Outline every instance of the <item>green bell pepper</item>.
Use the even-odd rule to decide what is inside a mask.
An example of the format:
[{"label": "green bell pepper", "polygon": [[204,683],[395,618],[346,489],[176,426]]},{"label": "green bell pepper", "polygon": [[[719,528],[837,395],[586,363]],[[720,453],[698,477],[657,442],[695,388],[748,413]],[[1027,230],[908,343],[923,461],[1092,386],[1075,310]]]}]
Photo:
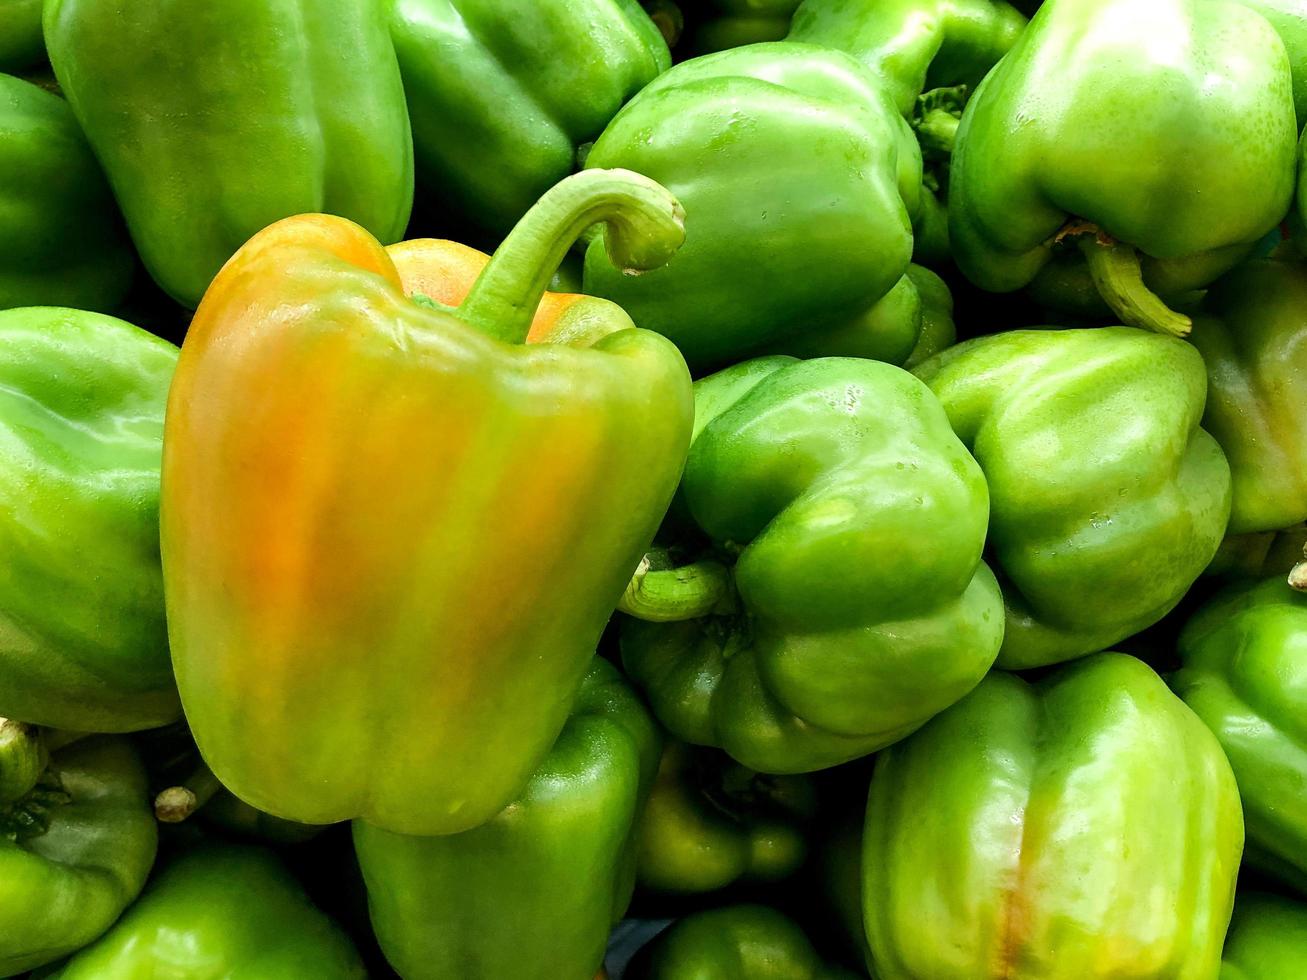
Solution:
[{"label": "green bell pepper", "polygon": [[[41,753],[40,734],[30,731],[0,741],[0,857],[0,976],[9,977],[56,960],[84,946],[105,931],[141,891],[155,858],[158,830],[149,805],[146,773],[127,740],[111,736],[93,737],[50,752],[48,766],[29,766],[33,751]],[[26,770],[25,789],[13,779],[14,768]]]},{"label": "green bell pepper", "polygon": [[1217,736],[1229,758],[1239,784],[1247,824],[1249,861],[1277,874],[1282,868],[1307,877],[1307,696],[1302,683],[1304,650],[1307,646],[1307,596],[1288,587],[1281,575],[1269,580],[1228,590],[1204,606],[1185,626],[1178,643],[1182,667],[1171,679],[1175,690]]},{"label": "green bell pepper", "polygon": [[0,313],[0,553],[0,714],[28,722],[81,731],[129,731],[166,724],[181,715],[168,654],[159,548],[158,522],[164,406],[179,352],[170,344],[120,320],[98,314],[58,308],[26,308]]},{"label": "green bell pepper", "polygon": [[1307,265],[1283,260],[1263,259],[1244,264],[1218,282],[1208,294],[1191,339],[1208,365],[1208,399],[1202,425],[1218,440],[1231,465],[1233,487],[1230,533],[1278,531],[1307,519],[1307,406],[1301,397],[1300,384],[1307,372]]},{"label": "green bell pepper", "polygon": [[157,282],[180,303],[194,308],[218,269],[253,233],[282,218],[305,212],[334,212],[358,222],[385,241],[396,241],[406,228],[413,196],[413,152],[403,87],[382,4],[350,0],[159,0],[125,5],[117,0],[46,0],[44,32],[55,73],[110,181],[142,260]]},{"label": "green bell pepper", "polygon": [[691,0],[683,6],[691,9],[691,16],[698,20],[691,33],[690,48],[695,55],[711,53],[756,43],[783,40],[790,28],[791,20],[801,0]]},{"label": "green bell pepper", "polygon": [[275,978],[325,980],[364,980],[367,975],[358,953],[344,931],[308,901],[303,889],[271,852],[258,847],[205,844],[175,859],[154,879],[141,897],[106,934],[49,975],[49,980],[137,980],[141,978]]},{"label": "green bell pepper", "polygon": [[26,81],[0,73],[0,310],[33,305],[61,305],[104,311],[114,309],[128,292],[135,261],[124,228],[104,177],[66,101]]},{"label": "green bell pepper", "polygon": [[911,214],[918,210],[921,185],[920,153],[911,131],[869,71],[846,54],[791,42],[776,42],[729,50],[682,63],[655,79],[616,116],[590,150],[587,166],[629,168],[658,180],[678,197],[687,212],[685,245],[666,266],[633,278],[607,258],[600,235],[588,246],[584,290],[617,301],[640,326],[670,336],[695,370],[718,366],[752,352],[766,351],[803,332],[829,331],[862,319],[905,274],[912,252]]},{"label": "green bell pepper", "polygon": [[1247,7],[1224,0],[1055,0],[1046,4],[968,103],[957,134],[950,171],[949,226],[954,257],[964,274],[983,289],[1004,293],[1033,284],[1042,300],[1057,305],[1078,305],[1095,291],[1122,322],[1183,336],[1191,322],[1162,301],[1206,285],[1241,260],[1287,214],[1293,192],[1297,135],[1291,69],[1284,45],[1267,19]]},{"label": "green bell pepper", "polygon": [[622,599],[621,660],[665,727],[684,741],[723,748],[745,766],[766,774],[819,770],[864,755],[901,738],[972,689],[992,664],[1002,639],[1003,617],[998,585],[982,558],[989,499],[980,469],[951,431],[943,410],[922,384],[901,369],[873,361],[833,358],[801,362],[778,356],[747,361],[697,382],[695,432],[679,494],[681,504],[708,545],[687,536],[683,550],[704,560],[679,568],[661,568],[648,559]]},{"label": "green bell pepper", "polygon": [[1240,891],[1236,900],[1234,912],[1226,939],[1220,976],[1220,980],[1282,980],[1307,976],[1307,905],[1270,893]]},{"label": "green bell pepper", "polygon": [[895,286],[862,317],[855,321],[830,330],[798,334],[778,342],[769,353],[789,354],[800,357],[845,356],[873,359],[910,368],[951,345],[956,339],[952,295],[945,281],[925,267],[913,263]]},{"label": "green bell pepper", "polygon": [[802,775],[776,776],[758,773],[743,767],[716,750],[696,748],[676,741],[665,746],[657,777],[639,823],[637,875],[641,887],[668,893],[692,893],[718,890],[737,882],[776,882],[787,878],[799,871],[808,853],[807,831],[816,811],[816,794],[810,778]]},{"label": "green bell pepper", "polygon": [[669,50],[658,28],[635,0],[543,0],[523,5],[495,0],[390,0],[390,25],[411,115],[420,189],[464,221],[501,237],[547,189],[575,170],[578,147],[594,139],[627,100],[671,64]]},{"label": "green bell pepper", "polygon": [[45,58],[45,48],[42,33],[42,10],[43,0],[0,0],[0,72],[17,72],[37,64]]},{"label": "green bell pepper", "polygon": [[792,40],[817,44],[848,52],[881,77],[898,109],[909,119],[918,107],[918,97],[928,90],[960,85],[973,90],[1016,41],[1026,25],[1026,17],[1004,0],[891,0],[873,3],[866,0],[804,0],[797,10],[788,36]]},{"label": "green bell pepper", "polygon": [[1004,0],[891,0],[873,3],[862,0],[805,0],[796,12],[788,39],[822,45],[850,53],[878,76],[903,116],[910,121],[921,145],[924,162],[922,205],[914,221],[914,258],[930,264],[945,262],[950,256],[945,199],[949,178],[949,163],[955,136],[967,95],[1011,47],[1026,25],[1026,18]]},{"label": "green bell pepper", "polygon": [[373,928],[388,960],[407,980],[468,980],[589,978],[600,966],[610,928],[624,913],[632,893],[635,870],[634,826],[658,764],[660,733],[637,696],[612,665],[597,656],[592,662],[572,712],[552,750],[518,799],[481,827],[455,835],[420,837],[391,833],[359,820],[353,823],[354,842],[366,884]]},{"label": "green bell pepper", "polygon": [[1215,738],[1149,667],[1123,654],[1101,654],[1061,668],[1032,685],[1012,675],[995,671],[967,698],[879,757],[868,797],[863,853],[863,904],[872,971],[881,980],[1037,980],[1137,977],[1215,977],[1232,903],[1243,838],[1243,824],[1235,778]]},{"label": "green bell pepper", "polygon": [[1200,428],[1207,382],[1201,357],[1189,343],[1135,329],[1121,327],[1078,330],[1019,330],[971,340],[943,352],[915,369],[940,399],[963,443],[971,448],[984,471],[991,496],[989,547],[1003,586],[1008,622],[998,665],[1010,668],[1037,667],[1101,650],[1153,624],[1174,607],[1218,551],[1230,510],[1230,469],[1213,437]]},{"label": "green bell pepper", "polygon": [[852,980],[855,974],[825,962],[801,928],[792,920],[774,908],[758,905],[734,905],[698,912],[677,921],[645,947],[627,974],[634,980]]}]

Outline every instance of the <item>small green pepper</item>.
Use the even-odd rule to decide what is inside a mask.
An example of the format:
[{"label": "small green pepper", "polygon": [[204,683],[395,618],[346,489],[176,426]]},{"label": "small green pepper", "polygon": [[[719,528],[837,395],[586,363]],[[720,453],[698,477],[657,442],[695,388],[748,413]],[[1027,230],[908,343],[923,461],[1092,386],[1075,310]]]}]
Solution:
[{"label": "small green pepper", "polygon": [[[54,961],[86,945],[104,932],[139,894],[154,861],[157,844],[157,826],[150,808],[146,773],[127,740],[100,735],[52,751],[48,765],[30,779],[30,788],[16,798],[0,801],[0,976],[8,977]],[[29,732],[20,740],[7,739],[0,746],[0,773],[10,772],[14,757],[30,755],[31,747],[21,742],[43,737]]]},{"label": "small green pepper", "polygon": [[971,690],[989,668],[1002,641],[1003,615],[998,585],[981,557],[989,511],[985,481],[930,392],[906,371],[855,357],[800,361],[778,356],[742,362],[695,384],[695,430],[676,508],[689,516],[691,526],[665,535],[671,568],[653,554],[628,588],[620,631],[622,661],[663,724],[681,740],[723,748],[740,763],[762,773],[794,773],[822,769],[870,753],[904,736]]},{"label": "small green pepper", "polygon": [[816,809],[815,791],[809,776],[770,776],[747,769],[718,751],[671,742],[665,747],[657,778],[638,826],[638,881],[643,888],[672,893],[695,893],[722,889],[736,882],[770,882],[783,880],[798,871],[808,854],[807,830]]},{"label": "small green pepper", "polygon": [[26,308],[0,312],[0,550],[5,556],[0,566],[0,715],[77,731],[131,731],[166,724],[181,715],[167,645],[158,525],[164,406],[179,353],[175,347],[123,321],[94,313],[58,308]]},{"label": "small green pepper", "polygon": [[758,905],[735,905],[698,912],[677,921],[642,950],[630,971],[633,980],[852,980],[854,974],[825,962],[801,928],[792,920],[774,908]]},{"label": "small green pepper", "polygon": [[[35,305],[61,305],[108,312],[118,305],[130,286],[135,262],[126,231],[103,174],[66,101],[20,78],[0,74],[0,310]],[[3,4],[0,0],[0,45],[4,44]]]},{"label": "small green pepper", "polygon": [[624,913],[632,893],[635,871],[634,825],[657,767],[660,734],[639,699],[611,663],[596,657],[591,663],[570,716],[548,756],[517,799],[487,823],[463,833],[430,837],[406,836],[354,821],[354,842],[367,887],[372,924],[387,959],[408,980],[553,980],[590,978],[600,966],[610,928]]},{"label": "small green pepper", "polygon": [[651,82],[613,119],[589,152],[587,167],[624,167],[653,177],[676,195],[686,210],[685,246],[662,268],[631,277],[608,259],[600,235],[588,245],[585,267],[585,291],[616,301],[640,326],[671,337],[696,371],[719,366],[751,353],[773,350],[798,335],[839,329],[864,317],[906,272],[913,250],[911,218],[920,206],[921,160],[916,140],[873,74],[847,54],[793,42],[774,42],[733,49],[681,63]]},{"label": "small green pepper", "polygon": [[868,798],[862,860],[864,916],[873,974],[881,980],[1115,980],[1122,977],[1216,977],[1243,843],[1243,821],[1236,781],[1216,739],[1150,668],[1132,657],[1108,652],[1062,667],[1032,684],[999,670],[990,674],[973,693],[878,758]]},{"label": "small green pepper", "polygon": [[1287,870],[1290,877],[1307,878],[1307,689],[1304,685],[1304,652],[1307,648],[1307,595],[1292,590],[1280,575],[1262,582],[1237,587],[1208,602],[1185,626],[1178,643],[1182,667],[1171,680],[1177,692],[1215,734],[1234,768],[1247,821],[1249,862],[1276,873]]},{"label": "small green pepper", "polygon": [[1216,441],[1201,427],[1207,379],[1200,354],[1188,343],[1129,327],[1077,330],[1016,330],[971,340],[949,349],[914,369],[940,399],[960,438],[974,453],[987,478],[991,501],[988,549],[1000,577],[1007,609],[1007,627],[998,664],[1010,668],[1042,666],[1104,649],[1156,622],[1176,605],[1216,553],[1226,529],[1230,505],[1230,469]]},{"label": "small green pepper", "polygon": [[1285,45],[1268,19],[1244,5],[1206,0],[1056,0],[1045,5],[969,101],[956,134],[949,183],[950,236],[954,257],[964,274],[983,289],[1006,292],[1034,284],[1045,302],[1079,304],[1086,293],[1096,292],[1122,322],[1183,336],[1191,320],[1167,307],[1163,300],[1206,285],[1241,260],[1288,212],[1293,193],[1297,139],[1291,66]]},{"label": "small green pepper", "polygon": [[107,933],[50,975],[49,980],[139,980],[143,978],[284,978],[288,980],[365,980],[367,975],[356,949],[340,928],[310,903],[302,888],[271,852],[257,847],[205,844],[169,863],[139,899]]}]

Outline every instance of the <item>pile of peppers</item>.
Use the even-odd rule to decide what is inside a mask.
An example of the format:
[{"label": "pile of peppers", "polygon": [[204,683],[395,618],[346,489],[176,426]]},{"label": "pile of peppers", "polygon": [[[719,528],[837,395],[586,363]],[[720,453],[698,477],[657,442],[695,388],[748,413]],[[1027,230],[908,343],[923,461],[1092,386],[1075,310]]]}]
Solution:
[{"label": "pile of peppers", "polygon": [[1285,980],[1307,977],[1307,126],[1307,1],[1281,0],[0,0],[0,977],[67,980]]}]

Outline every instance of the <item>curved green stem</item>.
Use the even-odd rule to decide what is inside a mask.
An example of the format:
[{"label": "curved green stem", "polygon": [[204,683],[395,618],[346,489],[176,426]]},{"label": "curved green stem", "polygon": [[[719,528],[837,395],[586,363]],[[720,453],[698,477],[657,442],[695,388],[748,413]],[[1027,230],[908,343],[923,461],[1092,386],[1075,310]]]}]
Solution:
[{"label": "curved green stem", "polygon": [[492,257],[456,314],[460,319],[489,336],[510,343],[523,343],[542,295],[573,242],[591,225],[606,223],[605,242],[612,264],[631,275],[666,264],[684,240],[684,213],[678,201],[662,185],[631,171],[593,169],[574,174],[547,191],[516,225]]},{"label": "curved green stem", "polygon": [[201,760],[192,774],[180,785],[166,788],[157,795],[154,802],[155,818],[164,823],[179,823],[184,821],[210,801],[223,786],[205,763]]},{"label": "curved green stem", "polygon": [[37,784],[49,761],[48,749],[37,726],[0,717],[0,806],[16,802],[28,794]]},{"label": "curved green stem", "polygon": [[1086,234],[1079,237],[1079,246],[1086,259],[1092,279],[1101,297],[1125,324],[1176,337],[1186,337],[1192,328],[1191,318],[1172,310],[1144,284],[1138,252],[1132,246],[1109,239],[1099,233],[1094,235]]},{"label": "curved green stem", "polygon": [[652,622],[677,622],[701,617],[717,612],[729,611],[734,606],[734,592],[730,570],[718,561],[704,560],[674,568],[658,569],[647,555],[641,562],[618,604],[618,610],[636,618]]}]

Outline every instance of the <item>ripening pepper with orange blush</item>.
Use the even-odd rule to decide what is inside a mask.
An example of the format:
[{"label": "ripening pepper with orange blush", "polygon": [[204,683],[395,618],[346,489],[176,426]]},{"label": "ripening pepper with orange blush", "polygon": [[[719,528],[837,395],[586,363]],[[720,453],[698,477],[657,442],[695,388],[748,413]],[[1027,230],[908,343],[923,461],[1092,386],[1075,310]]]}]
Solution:
[{"label": "ripening pepper with orange blush", "polygon": [[466,294],[443,292],[439,272],[412,290],[424,267],[398,249],[398,263],[372,235],[345,219],[311,214],[278,222],[249,241],[215,278],[190,328],[172,387],[164,439],[162,544],[171,646],[183,704],[202,755],[221,781],[242,799],[277,816],[315,824],[357,818],[400,834],[452,833],[480,825],[516,798],[562,729],[602,630],[666,509],[684,464],[693,411],[689,374],[671,342],[635,327],[617,306],[598,300],[561,301],[549,335],[524,344],[548,280],[582,230],[603,222],[614,263],[634,272],[664,263],[683,241],[682,211],[666,189],[631,172],[590,170],[566,179],[545,195],[509,235]]}]

